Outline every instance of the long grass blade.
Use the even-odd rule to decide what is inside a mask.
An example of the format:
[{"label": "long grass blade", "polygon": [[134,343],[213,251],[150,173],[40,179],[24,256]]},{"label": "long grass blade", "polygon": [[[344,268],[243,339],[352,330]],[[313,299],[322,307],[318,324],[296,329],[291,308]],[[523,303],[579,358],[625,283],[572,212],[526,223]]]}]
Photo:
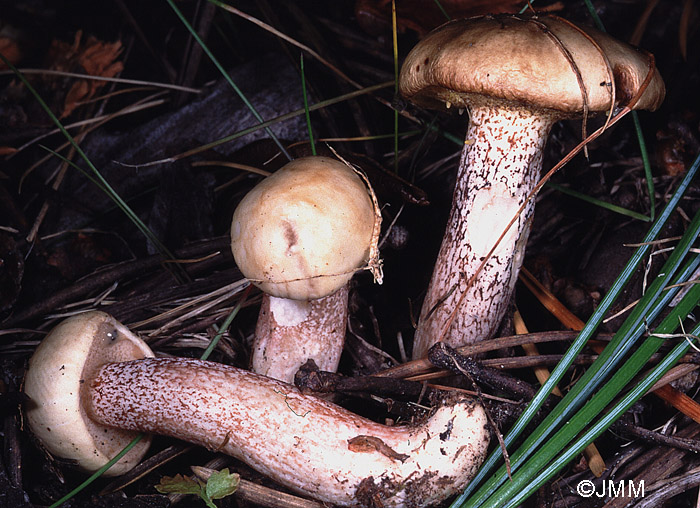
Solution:
[{"label": "long grass blade", "polygon": [[[651,357],[668,340],[657,336],[664,336],[674,333],[679,325],[700,302],[700,286],[694,285],[678,305],[674,308],[653,333],[632,355],[622,368],[618,369],[608,383],[550,439],[546,445],[537,450],[517,474],[482,505],[483,508],[499,508],[514,507],[532,494],[543,477],[537,474],[566,447],[585,427],[589,425],[617,395],[621,393],[634,376],[645,366]],[[627,396],[586,433],[596,437],[607,428],[657,381],[680,357],[672,352],[670,356],[676,360],[669,363],[667,356],[662,368],[656,367],[643,383],[645,390],[633,390],[634,397]],[[573,445],[552,464],[553,468],[548,466],[545,476],[551,476],[572,458],[571,451],[577,449],[580,440]],[[689,344],[683,341],[677,351],[687,351]]]},{"label": "long grass blade", "polygon": [[[607,414],[600,420],[594,424],[565,450],[561,455],[537,476],[531,481],[532,489],[537,489],[549,480],[578,454],[588,444],[600,436],[610,425],[616,421],[637,401],[667,372],[686,354],[691,346],[689,342],[685,341],[680,343],[632,390]],[[515,506],[526,498],[517,495],[507,506]],[[700,324],[689,333],[697,337],[700,333]]]},{"label": "long grass blade", "polygon": [[434,0],[435,3],[447,21],[449,21],[452,19],[440,1],[441,0]]},{"label": "long grass blade", "polygon": [[625,208],[592,197],[574,190],[551,182],[547,182],[546,186],[568,195],[618,214],[646,222],[651,222],[653,218]]},{"label": "long grass blade", "polygon": [[[75,141],[43,99],[28,81],[24,75],[17,70],[15,66],[11,63],[0,52],[0,58],[9,69],[13,71],[26,87],[49,117],[54,124],[67,140],[81,159],[85,162],[93,176],[90,180],[97,184],[132,220],[138,217],[111,186],[90,160],[79,145]],[[134,224],[164,257],[173,260],[175,259],[173,255],[145,225],[141,220],[135,220]],[[59,156],[66,162],[77,168],[73,162]]]},{"label": "long grass blade", "polygon": [[330,62],[308,46],[283,33],[271,26],[254,17],[249,15],[234,7],[218,0],[207,0],[212,4],[228,12],[236,15],[253,23],[284,41],[297,47],[311,56],[353,87],[359,89],[363,86],[351,78]]},{"label": "long grass blade", "polygon": [[138,435],[124,448],[114,457],[110,461],[84,481],[61,498],[49,506],[49,508],[57,508],[64,503],[71,499],[102,475],[132,449],[143,437],[143,435]]},{"label": "long grass blade", "polygon": [[305,72],[304,57],[302,52],[300,55],[300,63],[301,77],[303,100],[306,122],[308,130],[309,139],[312,155],[315,156],[317,155],[310,115],[308,100],[306,81]]},{"label": "long grass blade", "polygon": [[[655,222],[651,226],[641,246],[637,248],[593,314],[558,364],[553,370],[549,379],[539,390],[527,408],[504,437],[505,446],[509,446],[516,440],[538,411],[555,386],[556,386],[602,321],[607,312],[618,297],[641,261],[648,253],[651,246],[648,242],[654,241],[675,209],[700,168],[700,155],[693,163]],[[505,480],[505,475],[495,476],[486,484],[467,502],[468,498],[476,489],[492,472],[502,457],[497,449],[488,457],[475,477],[465,490],[452,504],[452,508],[477,506]],[[570,414],[575,408],[571,407],[570,411],[565,411],[564,415]]]},{"label": "long grass blade", "polygon": [[[693,263],[687,264],[681,272],[680,278],[672,278],[700,232],[700,211],[683,237],[644,296],[631,313],[605,349],[577,383],[534,431],[530,435],[515,453],[511,454],[511,469],[515,470],[554,432],[568,420],[573,412],[580,407],[613,371],[634,344],[636,340],[646,332],[648,325],[666,305],[680,288],[676,287],[666,290],[667,286],[683,282],[693,273],[700,261],[700,255],[696,256]],[[487,498],[501,484],[505,482],[506,472],[503,466],[497,473],[466,506],[484,506],[478,503]]]},{"label": "long grass blade", "polygon": [[129,219],[154,245],[159,250],[171,260],[175,260],[174,256],[159,240],[148,227],[129,206],[108,184],[106,185],[104,179],[97,178],[79,166],[74,162],[61,154],[43,145],[38,145],[43,149],[50,153],[75,169],[79,171],[89,180],[113,200],[117,208],[123,212]]},{"label": "long grass blade", "polygon": [[655,207],[655,189],[649,156],[645,140],[644,138],[638,113],[634,110],[632,113],[632,117],[634,124],[645,174],[645,178],[647,183],[647,190],[649,198],[650,215],[652,220],[654,219]]},{"label": "long grass blade", "polygon": [[[251,112],[261,125],[265,121],[236,84],[207,46],[196,31],[184,16],[180,10],[175,4],[173,0],[166,0],[169,5],[176,15],[201,47],[202,49],[242,101]],[[292,160],[291,156],[276,136],[269,127],[265,127],[265,131],[275,143],[288,160]]]},{"label": "long grass blade", "polygon": [[201,360],[207,360],[218,344],[221,338],[231,325],[246,301],[251,291],[252,286],[248,285],[239,301],[229,314],[218,330],[215,336],[200,357]]}]

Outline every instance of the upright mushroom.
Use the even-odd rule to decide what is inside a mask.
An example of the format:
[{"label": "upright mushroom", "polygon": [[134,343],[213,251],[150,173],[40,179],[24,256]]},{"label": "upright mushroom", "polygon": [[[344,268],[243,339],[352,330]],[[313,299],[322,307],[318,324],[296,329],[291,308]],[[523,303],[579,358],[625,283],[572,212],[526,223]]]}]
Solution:
[{"label": "upright mushroom", "polygon": [[[484,409],[469,398],[456,396],[440,407],[424,422],[412,425],[388,427],[360,417],[316,397],[304,395],[293,386],[267,377],[214,362],[180,358],[153,358],[148,346],[112,317],[100,312],[88,312],[63,321],[46,336],[33,355],[25,380],[26,403],[25,414],[32,431],[52,454],[74,461],[86,471],[94,471],[104,464],[138,432],[159,433],[188,441],[235,456],[281,484],[322,501],[343,506],[425,506],[439,502],[462,489],[474,475],[487,451],[488,434]],[[121,474],[134,465],[147,450],[144,445],[111,468],[108,473]]]},{"label": "upright mushroom", "polygon": [[340,161],[326,157],[305,157],[290,162],[254,187],[241,201],[234,213],[231,230],[231,242],[234,258],[242,273],[264,292],[253,345],[251,367],[256,372],[291,383],[297,370],[310,358],[322,370],[336,372],[343,348],[347,320],[348,282],[357,270],[377,267],[377,241],[381,219],[367,186],[353,169]]},{"label": "upright mushroom", "polygon": [[551,126],[558,120],[600,112],[608,112],[619,106],[654,110],[661,104],[665,91],[663,81],[648,55],[590,27],[578,27],[556,16],[533,16],[499,15],[452,21],[434,30],[412,49],[402,66],[399,85],[401,94],[418,105],[435,108],[451,108],[469,111],[469,125],[458,171],[450,217],[421,312],[414,343],[413,358],[419,358],[439,339],[455,347],[491,337],[503,317],[521,265],[534,205],[531,199],[478,274],[477,270],[537,183],[542,163],[542,153]]}]

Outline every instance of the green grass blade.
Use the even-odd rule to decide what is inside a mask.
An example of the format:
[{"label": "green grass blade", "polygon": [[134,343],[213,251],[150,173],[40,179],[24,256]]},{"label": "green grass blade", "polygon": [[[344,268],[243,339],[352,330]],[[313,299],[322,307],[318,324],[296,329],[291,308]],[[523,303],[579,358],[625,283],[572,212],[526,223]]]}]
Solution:
[{"label": "green grass blade", "polygon": [[214,338],[200,357],[201,360],[207,360],[216,347],[224,333],[226,332],[239,312],[243,305],[246,301],[248,296],[250,293],[252,287],[249,283],[248,285],[239,301],[229,314],[221,326]]},{"label": "green grass blade", "polygon": [[597,28],[601,31],[606,32],[605,28],[592,3],[591,0],[583,0]]},{"label": "green grass blade", "polygon": [[445,9],[440,0],[434,0],[435,3],[448,22],[452,19],[451,17]]},{"label": "green grass blade", "polygon": [[[219,71],[246,106],[261,124],[265,122],[264,120],[233,80],[213,54],[182,13],[172,0],[166,0],[169,5],[176,15],[191,34],[211,61]],[[276,136],[269,127],[265,127],[265,131],[275,143],[288,160],[292,160],[291,156]]]},{"label": "green grass blade", "polygon": [[61,498],[49,506],[49,508],[56,508],[68,501],[101,476],[136,445],[143,437],[142,433],[135,438],[112,459],[106,464],[83,482]]},{"label": "green grass blade", "polygon": [[[621,393],[634,376],[645,366],[651,357],[668,339],[656,337],[652,334],[632,355],[622,368],[617,369],[610,381],[579,411],[531,457],[513,478],[512,482],[508,482],[484,504],[482,508],[500,508],[513,507],[529,497],[538,487],[544,476],[550,476],[567,463],[572,458],[571,451],[578,449],[577,445],[588,440],[588,435],[583,441],[579,440],[567,449],[567,445],[591,422],[595,420],[608,404]],[[686,295],[655,330],[654,334],[665,335],[674,333],[679,325],[700,302],[700,286],[694,285]],[[627,410],[646,390],[640,391],[636,389],[631,392],[634,396],[628,395],[594,425],[592,435],[599,435]],[[657,366],[641,385],[649,387],[676,362],[664,362],[661,368]],[[561,450],[567,450],[548,468],[543,476],[538,474],[545,466],[559,454]],[[684,341],[679,345],[684,352],[690,346]],[[669,356],[678,360],[673,351]]]},{"label": "green grass blade", "polygon": [[[519,436],[535,415],[551,392],[561,379],[597,328],[612,305],[616,300],[641,261],[651,249],[649,244],[638,247],[584,327],[552,372],[550,377],[539,390],[527,408],[504,437],[505,446],[510,446]],[[465,490],[452,504],[452,508],[478,506],[479,499],[484,500],[504,479],[501,475],[499,479],[494,478],[487,484],[467,503],[467,499],[490,474],[501,459],[500,450],[495,450],[486,460],[475,477]],[[646,243],[654,241],[675,209],[700,168],[700,155],[693,163],[655,222],[651,226],[642,242]]]},{"label": "green grass blade", "polygon": [[[573,443],[553,462],[536,477],[532,481],[533,490],[539,488],[554,476],[586,447],[597,438],[615,422],[659,380],[669,370],[689,351],[690,344],[686,341],[680,343],[632,390],[607,414],[592,426]],[[524,500],[520,495],[516,495],[509,507],[516,505]],[[700,335],[700,324],[689,333],[695,336]]]},{"label": "green grass blade", "polygon": [[628,217],[646,222],[650,222],[654,219],[647,216],[631,210],[597,199],[574,190],[551,182],[547,182],[546,186],[554,189],[560,192],[608,210]]},{"label": "green grass blade", "polygon": [[[173,260],[175,259],[171,252],[164,246],[148,227],[144,224],[111,186],[93,164],[71,135],[65,128],[46,103],[38,93],[28,81],[24,75],[0,53],[0,58],[15,74],[23,83],[34,97],[50,119],[71,145],[80,158],[85,162],[92,174],[90,180],[96,184],[101,189],[124,211],[144,235],[164,257]],[[44,147],[72,166],[77,167],[73,162],[58,154]]]},{"label": "green grass blade", "polygon": [[304,108],[306,121],[308,130],[309,140],[311,148],[312,155],[315,156],[317,155],[312,126],[311,123],[306,83],[305,74],[304,57],[302,52],[300,55],[300,62],[301,76],[303,99]]},{"label": "green grass blade", "polygon": [[159,240],[148,227],[119,195],[108,185],[104,179],[95,177],[72,161],[68,159],[61,154],[43,145],[38,145],[43,149],[50,153],[75,169],[79,171],[89,180],[112,199],[115,204],[144,235],[148,240],[152,242],[157,249],[171,260],[175,260],[174,256]]},{"label": "green grass blade", "polygon": [[[622,326],[599,357],[584,374],[577,383],[534,431],[530,435],[516,452],[511,455],[511,465],[514,470],[523,465],[528,456],[539,453],[538,448],[547,438],[547,443],[542,449],[549,448],[555,439],[549,436],[563,426],[567,429],[573,428],[569,415],[584,403],[594,391],[616,367],[638,339],[646,332],[647,326],[666,306],[680,288],[675,287],[665,290],[671,281],[670,277],[685,257],[700,232],[700,211],[658,276]],[[511,488],[513,482],[505,482],[507,475],[504,465],[491,480],[471,501],[476,506],[491,506],[488,502],[478,505],[489,498],[500,484],[506,483],[498,492]],[[696,255],[691,261],[687,263],[670,285],[686,281],[694,272],[700,264],[700,255]],[[536,473],[532,466],[528,471],[532,474]],[[568,438],[573,439],[580,428]],[[677,325],[677,319],[670,324]],[[520,476],[528,473],[523,471]]]},{"label": "green grass blade", "polygon": [[651,169],[651,165],[646,144],[643,134],[639,117],[637,111],[632,111],[632,117],[634,124],[643,164],[647,186],[647,190],[649,198],[651,219],[653,220],[655,211],[655,188]]},{"label": "green grass blade", "polygon": [[[672,278],[700,232],[700,211],[695,217],[684,236],[672,253],[656,278],[650,285],[645,295],[638,303],[605,349],[574,386],[544,420],[528,437],[516,452],[511,455],[511,466],[513,470],[517,469],[547,438],[566,423],[572,412],[581,406],[595,390],[616,367],[634,344],[636,340],[644,334],[647,324],[655,318],[679,288],[664,290],[671,282],[678,283],[678,278]],[[504,465],[496,474],[475,496],[466,506],[485,506],[480,503],[486,499],[508,478]],[[700,256],[696,256],[694,263],[687,264],[681,272],[681,277],[689,278],[700,260]],[[656,299],[661,295],[660,301]]]}]

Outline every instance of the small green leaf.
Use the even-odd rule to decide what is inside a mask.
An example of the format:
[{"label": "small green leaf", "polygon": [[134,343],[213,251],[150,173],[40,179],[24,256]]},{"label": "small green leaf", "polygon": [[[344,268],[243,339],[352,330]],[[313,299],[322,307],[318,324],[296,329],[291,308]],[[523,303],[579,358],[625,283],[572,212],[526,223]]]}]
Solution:
[{"label": "small green leaf", "polygon": [[190,494],[199,496],[209,508],[217,508],[212,499],[220,499],[232,494],[237,490],[240,478],[238,474],[229,472],[228,467],[220,471],[213,471],[210,476],[206,480],[206,484],[199,478],[178,474],[174,477],[163,476],[159,484],[155,486],[156,490],[163,494],[173,493],[178,494]]},{"label": "small green leaf", "polygon": [[200,481],[189,476],[184,476],[178,473],[176,476],[172,477],[165,476],[161,478],[160,483],[154,487],[157,491],[163,494],[173,493],[180,494],[188,494],[201,495],[204,490]]},{"label": "small green leaf", "polygon": [[229,472],[228,468],[223,469],[223,470],[212,473],[206,484],[206,494],[212,499],[221,499],[234,493],[238,488],[240,477],[238,474]]}]

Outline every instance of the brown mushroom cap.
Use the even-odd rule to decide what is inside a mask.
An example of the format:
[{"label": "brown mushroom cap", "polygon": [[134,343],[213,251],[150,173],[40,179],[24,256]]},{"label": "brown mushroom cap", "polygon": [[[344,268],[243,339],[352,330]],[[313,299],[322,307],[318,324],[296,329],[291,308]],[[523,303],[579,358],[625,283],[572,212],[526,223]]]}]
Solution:
[{"label": "brown mushroom cap", "polygon": [[327,157],[306,157],[292,161],[254,187],[242,200],[233,215],[231,234],[232,251],[237,264],[243,274],[264,291],[273,296],[298,300],[311,300],[330,295],[347,283],[354,273],[369,261],[370,247],[374,240],[375,212],[367,188],[358,175],[344,163]]},{"label": "brown mushroom cap", "polygon": [[439,108],[446,103],[462,108],[480,101],[496,99],[555,111],[562,117],[580,115],[584,105],[581,83],[585,86],[589,111],[609,111],[612,105],[611,80],[615,81],[615,106],[624,105],[633,98],[650,72],[652,76],[645,91],[633,108],[655,110],[665,96],[664,82],[648,55],[593,28],[579,28],[555,16],[522,17],[513,15],[499,15],[457,20],[446,23],[429,34],[409,53],[402,67],[399,87],[403,96],[422,106]]},{"label": "brown mushroom cap", "polygon": [[[24,383],[24,391],[30,399],[25,406],[25,416],[33,433],[50,453],[56,456],[73,461],[83,470],[92,472],[102,467],[136,437],[139,433],[103,426],[93,421],[85,410],[84,397],[85,383],[103,364],[144,358],[154,356],[150,348],[127,328],[106,313],[94,311],[74,316],[60,323],[45,337],[30,360]],[[146,436],[119,461],[108,470],[106,475],[120,475],[133,468],[145,454],[150,444],[150,437]]]}]

